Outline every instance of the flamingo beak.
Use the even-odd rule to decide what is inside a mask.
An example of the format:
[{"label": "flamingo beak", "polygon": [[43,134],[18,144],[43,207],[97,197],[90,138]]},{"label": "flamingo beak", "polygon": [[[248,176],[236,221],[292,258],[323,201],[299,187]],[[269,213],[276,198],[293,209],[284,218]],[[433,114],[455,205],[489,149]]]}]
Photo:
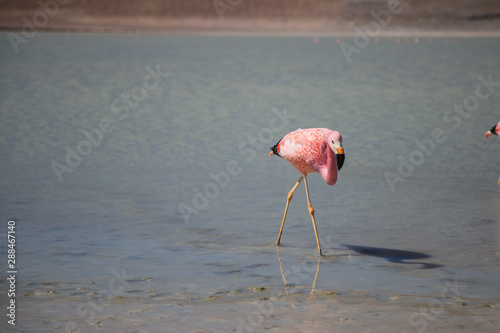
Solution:
[{"label": "flamingo beak", "polygon": [[335,148],[335,152],[337,160],[337,167],[339,171],[343,166],[345,159],[345,155],[344,151],[342,147],[333,147]]},{"label": "flamingo beak", "polygon": [[343,150],[340,151],[342,152],[336,155],[337,157],[337,165],[339,171],[343,166],[345,159],[345,155],[343,151]]}]

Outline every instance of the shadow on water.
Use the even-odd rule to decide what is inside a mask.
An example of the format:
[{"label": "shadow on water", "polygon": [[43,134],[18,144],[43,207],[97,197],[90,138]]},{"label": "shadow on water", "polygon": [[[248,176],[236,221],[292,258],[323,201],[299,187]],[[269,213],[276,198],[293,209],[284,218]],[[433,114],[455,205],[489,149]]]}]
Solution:
[{"label": "shadow on water", "polygon": [[421,261],[415,262],[408,262],[404,260],[425,259],[432,257],[425,253],[395,249],[374,247],[352,245],[344,244],[340,244],[346,247],[353,251],[357,252],[358,254],[383,258],[390,262],[404,264],[418,264],[422,265],[421,269],[432,269],[437,268],[442,266],[437,264],[422,262]]}]

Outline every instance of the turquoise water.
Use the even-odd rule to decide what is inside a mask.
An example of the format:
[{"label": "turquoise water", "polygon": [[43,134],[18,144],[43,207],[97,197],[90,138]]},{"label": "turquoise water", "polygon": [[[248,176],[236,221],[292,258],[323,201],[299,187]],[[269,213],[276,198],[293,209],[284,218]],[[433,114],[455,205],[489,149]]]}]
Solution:
[{"label": "turquoise water", "polygon": [[[2,158],[0,197],[2,253],[6,253],[7,220],[14,219],[17,224],[18,287],[21,292],[34,283],[91,283],[104,287],[116,272],[125,272],[130,281],[152,278],[152,288],[165,293],[188,291],[196,295],[257,285],[282,289],[284,275],[290,286],[314,284],[318,258],[303,186],[298,189],[291,204],[280,248],[274,247],[287,195],[300,175],[283,159],[268,156],[269,148],[285,134],[297,128],[325,127],[337,130],[343,135],[346,161],[335,186],[327,186],[318,174],[309,175],[309,187],[324,253],[315,285],[316,289],[357,290],[382,298],[395,294],[440,294],[446,281],[459,281],[461,297],[500,298],[500,189],[497,182],[500,171],[500,140],[484,138],[484,133],[500,120],[499,38],[423,38],[397,43],[385,37],[354,54],[348,63],[335,38],[283,37],[214,37],[146,35],[105,35],[41,33],[14,53],[4,32],[0,39],[0,154]],[[338,40],[354,45],[352,38]]]}]

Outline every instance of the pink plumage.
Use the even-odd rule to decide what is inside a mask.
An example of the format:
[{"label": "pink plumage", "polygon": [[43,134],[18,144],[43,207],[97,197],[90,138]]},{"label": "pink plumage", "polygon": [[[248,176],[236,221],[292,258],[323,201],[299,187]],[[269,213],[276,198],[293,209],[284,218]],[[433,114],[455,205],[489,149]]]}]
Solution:
[{"label": "pink plumage", "polygon": [[487,131],[485,134],[485,138],[487,139],[488,137],[492,135],[499,136],[500,132],[500,121],[497,125],[493,126],[491,130]]},{"label": "pink plumage", "polygon": [[289,205],[294,192],[302,180],[304,180],[309,210],[314,228],[319,254],[321,256],[321,249],[314,214],[314,210],[311,204],[307,182],[307,177],[308,173],[319,172],[327,184],[334,185],[337,181],[337,177],[338,171],[342,168],[345,158],[344,151],[342,147],[342,137],[339,132],[324,128],[311,128],[309,129],[301,129],[291,132],[286,135],[275,145],[271,149],[270,156],[275,155],[283,158],[292,164],[301,174],[301,176],[287,196],[287,201],[280,230],[276,244],[279,245]]},{"label": "pink plumage", "polygon": [[[305,177],[310,173],[319,172],[327,184],[334,185],[337,180],[337,172],[342,167],[344,154],[341,146],[342,138],[339,132],[324,128],[311,128],[309,129],[299,129],[289,133],[282,138],[272,150],[270,155],[276,154],[289,162]],[[336,148],[332,146],[336,142],[340,143]],[[338,153],[338,160],[335,151],[336,149]]]}]

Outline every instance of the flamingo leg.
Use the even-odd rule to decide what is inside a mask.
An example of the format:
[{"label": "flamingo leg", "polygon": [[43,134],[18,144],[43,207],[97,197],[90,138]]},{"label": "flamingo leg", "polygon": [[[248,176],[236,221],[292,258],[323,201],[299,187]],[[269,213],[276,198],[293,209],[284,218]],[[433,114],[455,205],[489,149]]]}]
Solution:
[{"label": "flamingo leg", "polygon": [[304,180],[307,198],[308,204],[309,213],[310,213],[312,221],[314,228],[316,238],[317,242],[318,252],[320,257],[322,256],[319,238],[316,224],[314,214],[314,210],[311,204],[310,199],[308,187],[307,182],[307,178],[304,179]]},{"label": "flamingo leg", "polygon": [[278,244],[279,246],[282,233],[284,226],[285,220],[286,218],[289,205],[290,202],[293,196],[293,194],[301,182],[304,178],[304,176],[301,176],[294,186],[288,194],[287,199],[287,201],[283,217],[279,233],[276,243],[277,246]]}]

